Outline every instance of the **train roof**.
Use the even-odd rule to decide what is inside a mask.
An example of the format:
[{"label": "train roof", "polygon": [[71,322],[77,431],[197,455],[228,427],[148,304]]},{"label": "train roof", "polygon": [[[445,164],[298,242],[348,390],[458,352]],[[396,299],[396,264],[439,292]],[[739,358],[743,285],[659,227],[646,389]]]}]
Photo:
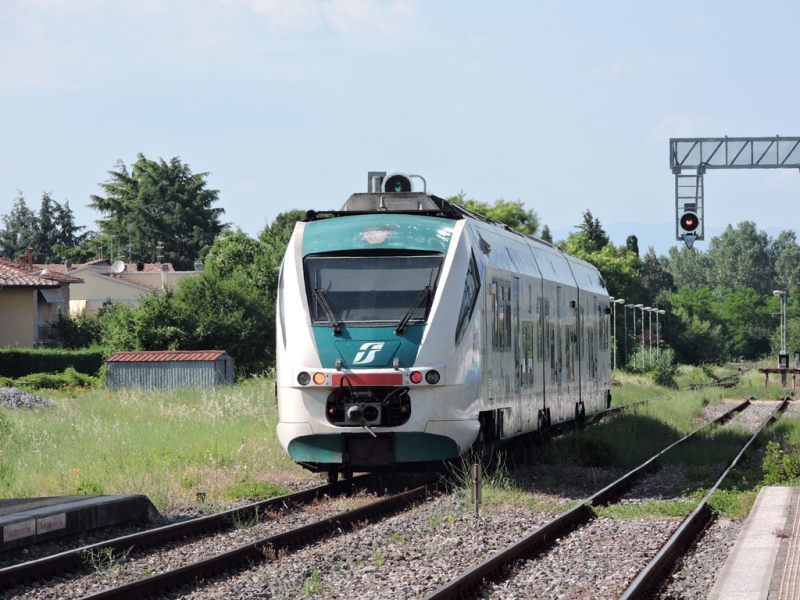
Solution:
[{"label": "train roof", "polygon": [[454,220],[464,219],[474,222],[482,228],[487,228],[505,236],[518,236],[525,239],[526,243],[535,243],[561,255],[574,265],[580,265],[598,273],[601,289],[605,287],[605,283],[594,265],[568,254],[556,245],[529,234],[517,231],[504,223],[490,219],[444,199],[426,192],[403,191],[399,192],[373,191],[372,192],[352,194],[339,210],[327,211],[308,211],[306,215],[308,222],[324,219],[357,216],[357,215],[398,214],[433,217]]}]

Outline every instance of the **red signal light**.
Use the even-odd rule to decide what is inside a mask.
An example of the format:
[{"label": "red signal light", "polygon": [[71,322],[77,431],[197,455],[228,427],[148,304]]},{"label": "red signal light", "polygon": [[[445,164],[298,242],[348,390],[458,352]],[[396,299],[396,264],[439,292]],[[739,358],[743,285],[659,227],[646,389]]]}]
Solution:
[{"label": "red signal light", "polygon": [[412,383],[419,384],[422,380],[422,375],[419,371],[415,371],[411,373],[409,377]]},{"label": "red signal light", "polygon": [[694,232],[698,228],[699,224],[699,219],[695,213],[689,212],[685,212],[680,219],[680,226],[684,231],[689,232]]}]

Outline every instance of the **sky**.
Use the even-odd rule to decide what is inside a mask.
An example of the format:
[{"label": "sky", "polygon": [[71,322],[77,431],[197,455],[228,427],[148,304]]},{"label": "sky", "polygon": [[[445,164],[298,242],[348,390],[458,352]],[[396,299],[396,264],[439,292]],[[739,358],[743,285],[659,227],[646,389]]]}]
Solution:
[{"label": "sky", "polygon": [[[98,214],[86,206],[119,159],[129,166],[140,152],[150,159],[180,157],[195,172],[209,172],[208,186],[218,190],[225,221],[254,236],[280,212],[296,208],[321,210],[339,208],[352,192],[366,191],[368,170],[422,174],[430,192],[444,198],[462,191],[479,201],[520,200],[555,232],[569,232],[588,208],[622,245],[626,231],[640,235],[639,247],[653,245],[662,253],[674,242],[674,177],[669,170],[669,137],[800,136],[798,67],[800,2],[598,2],[387,0],[0,0],[0,215],[8,213],[19,192],[36,209],[45,190],[71,205],[79,223],[93,228]],[[800,228],[800,173],[792,170],[710,171],[705,178],[706,225],[712,232],[748,219],[762,228]]]}]

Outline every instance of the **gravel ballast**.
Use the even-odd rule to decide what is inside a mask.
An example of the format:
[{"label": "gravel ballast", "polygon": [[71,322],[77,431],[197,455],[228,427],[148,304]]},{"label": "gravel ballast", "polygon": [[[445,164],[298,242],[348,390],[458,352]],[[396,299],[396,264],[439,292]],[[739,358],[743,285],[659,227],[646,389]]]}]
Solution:
[{"label": "gravel ballast", "polygon": [[0,387],[0,408],[21,409],[49,408],[55,406],[52,402],[39,397],[21,389],[13,387]]}]

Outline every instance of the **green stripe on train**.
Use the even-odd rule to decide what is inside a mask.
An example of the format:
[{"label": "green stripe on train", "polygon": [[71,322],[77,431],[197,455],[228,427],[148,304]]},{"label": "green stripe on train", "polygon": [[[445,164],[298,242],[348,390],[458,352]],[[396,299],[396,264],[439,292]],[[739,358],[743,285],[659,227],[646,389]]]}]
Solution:
[{"label": "green stripe on train", "polygon": [[[398,432],[394,434],[395,442],[395,462],[400,463],[435,461],[445,460],[455,458],[459,455],[459,448],[455,441],[445,436],[433,434],[414,432]],[[320,464],[342,464],[343,456],[342,445],[343,441],[342,434],[318,434],[295,438],[289,444],[288,450],[291,457],[294,461]]]}]

